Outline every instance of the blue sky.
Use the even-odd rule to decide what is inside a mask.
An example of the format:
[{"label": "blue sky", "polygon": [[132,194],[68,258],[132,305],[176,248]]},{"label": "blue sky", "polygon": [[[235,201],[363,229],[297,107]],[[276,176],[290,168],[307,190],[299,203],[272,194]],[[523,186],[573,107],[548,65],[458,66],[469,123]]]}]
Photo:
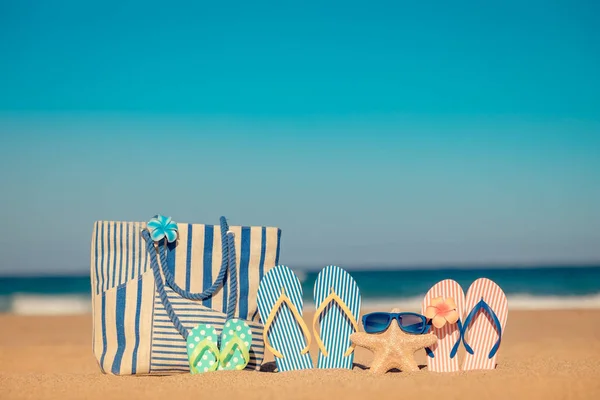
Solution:
[{"label": "blue sky", "polygon": [[275,225],[283,228],[282,262],[292,266],[342,265],[346,266],[517,263],[579,263],[600,261],[600,36],[596,20],[600,7],[592,1],[507,1],[494,5],[477,2],[303,2],[302,6],[275,2],[225,2],[221,5],[192,2],[168,9],[163,2],[27,2],[0,2],[0,169],[0,216],[9,229],[0,230],[0,273],[86,272],[92,223],[100,219],[145,221],[156,213],[171,215],[176,221],[214,223],[225,214],[232,224]]}]

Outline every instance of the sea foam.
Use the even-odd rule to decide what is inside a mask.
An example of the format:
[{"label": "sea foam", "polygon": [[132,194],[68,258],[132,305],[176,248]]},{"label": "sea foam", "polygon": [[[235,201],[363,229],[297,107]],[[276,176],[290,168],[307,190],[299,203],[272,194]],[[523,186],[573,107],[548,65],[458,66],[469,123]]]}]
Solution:
[{"label": "sea foam", "polygon": [[[42,295],[16,294],[11,296],[0,296],[0,313],[8,313],[20,315],[78,315],[91,313],[91,301],[89,297],[78,295]],[[507,295],[510,310],[550,310],[573,309],[600,309],[600,294],[581,296],[534,296],[526,294],[519,294]],[[403,311],[420,312],[422,297],[400,297],[398,298],[363,298],[362,305],[363,310],[390,310],[395,307]],[[306,299],[304,309],[308,311],[314,311],[315,307],[312,299]]]},{"label": "sea foam", "polygon": [[[526,294],[519,294],[507,295],[510,310],[549,310],[572,309],[600,309],[600,292],[599,294],[584,296],[534,296]],[[397,298],[380,298],[362,299],[362,308],[372,310],[390,310],[394,307],[404,311],[420,312],[423,299],[422,297],[416,297],[404,298],[401,297]],[[313,301],[308,301],[304,308],[312,312],[315,308]]]},{"label": "sea foam", "polygon": [[0,312],[6,312],[19,315],[78,315],[91,313],[92,310],[90,298],[86,296],[74,295],[45,295],[15,294],[7,300],[0,302]]}]

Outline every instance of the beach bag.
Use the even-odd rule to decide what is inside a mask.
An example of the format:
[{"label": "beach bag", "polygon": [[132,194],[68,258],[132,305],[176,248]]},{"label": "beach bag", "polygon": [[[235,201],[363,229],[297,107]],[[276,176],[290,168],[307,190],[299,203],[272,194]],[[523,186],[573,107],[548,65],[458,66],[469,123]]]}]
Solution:
[{"label": "beach bag", "polygon": [[118,375],[170,374],[190,372],[186,346],[187,333],[200,323],[212,325],[220,335],[226,321],[234,317],[245,321],[252,331],[249,362],[246,369],[259,369],[264,355],[263,328],[258,314],[257,293],[260,280],[272,268],[278,264],[281,230],[274,227],[229,227],[223,216],[218,226],[212,225],[177,223],[177,241],[170,243],[152,240],[144,222],[95,221],[91,247],[91,274],[93,321],[93,351],[103,373]]}]

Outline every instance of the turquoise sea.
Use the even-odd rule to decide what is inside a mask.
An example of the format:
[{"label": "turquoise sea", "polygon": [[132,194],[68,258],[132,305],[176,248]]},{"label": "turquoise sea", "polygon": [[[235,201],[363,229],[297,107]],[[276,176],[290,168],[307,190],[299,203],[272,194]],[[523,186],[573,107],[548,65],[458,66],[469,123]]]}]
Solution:
[{"label": "turquoise sea", "polygon": [[[508,296],[511,309],[576,308],[600,308],[600,266],[553,266],[555,267],[515,268],[457,268],[435,269],[426,268],[416,269],[348,269],[359,285],[365,305],[394,305],[407,308],[416,308],[427,290],[438,281],[449,278],[456,280],[467,291],[469,284],[482,276],[491,279],[500,285]],[[91,309],[90,300],[90,276],[62,276],[40,277],[0,277],[0,312],[10,312],[22,314],[86,313]],[[302,282],[305,302],[311,308],[313,285],[319,270],[295,269]]]}]

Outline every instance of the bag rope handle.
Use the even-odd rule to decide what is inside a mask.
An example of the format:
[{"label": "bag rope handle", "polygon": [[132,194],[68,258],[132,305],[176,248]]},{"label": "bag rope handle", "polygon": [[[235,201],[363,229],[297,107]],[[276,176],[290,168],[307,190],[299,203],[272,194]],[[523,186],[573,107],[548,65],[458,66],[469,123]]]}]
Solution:
[{"label": "bag rope handle", "polygon": [[221,217],[220,220],[221,235],[222,251],[222,259],[221,268],[217,277],[212,286],[200,293],[194,293],[181,288],[175,281],[173,275],[169,269],[163,266],[168,266],[166,246],[157,245],[160,251],[160,260],[163,267],[162,269],[165,277],[165,281],[169,287],[182,297],[191,300],[204,300],[210,298],[214,293],[223,283],[227,272],[228,262],[228,257],[224,256],[228,253],[228,246],[227,233],[229,228],[225,217]]},{"label": "bag rope handle", "polygon": [[[161,302],[165,309],[169,318],[179,333],[187,340],[189,333],[175,312],[170,302],[167,294],[165,290],[161,272],[165,275],[165,281],[167,281],[165,271],[169,269],[163,267],[166,265],[166,255],[163,254],[165,245],[161,243],[158,244],[158,249],[155,248],[155,243],[151,238],[148,230],[142,230],[142,236],[146,242],[147,251],[150,257],[150,262],[156,285],[156,289],[159,295]],[[227,306],[227,315],[228,319],[234,318],[237,296],[237,279],[236,256],[234,242],[234,232],[225,232],[227,242],[232,246],[228,246],[228,257],[223,257],[225,266],[229,266],[230,272],[230,289],[229,300]],[[162,254],[161,261],[162,267],[158,262],[157,253]],[[185,298],[187,298],[173,288],[172,289],[178,294]],[[225,272],[228,272],[226,267]],[[187,293],[187,291],[182,292]]]},{"label": "bag rope handle", "polygon": [[228,242],[228,257],[229,273],[230,287],[229,298],[227,306],[227,318],[230,319],[234,318],[237,301],[237,267],[235,245],[235,234],[232,232],[227,232],[226,234]]},{"label": "bag rope handle", "polygon": [[156,254],[157,252],[154,246],[154,244],[147,230],[142,231],[142,235],[146,243],[147,251],[150,257],[150,262],[154,277],[157,291],[159,295],[161,302],[165,309],[169,318],[177,330],[183,337],[187,341],[189,334],[188,330],[183,325],[173,309],[166,292],[164,288],[164,284],[161,275]]}]

